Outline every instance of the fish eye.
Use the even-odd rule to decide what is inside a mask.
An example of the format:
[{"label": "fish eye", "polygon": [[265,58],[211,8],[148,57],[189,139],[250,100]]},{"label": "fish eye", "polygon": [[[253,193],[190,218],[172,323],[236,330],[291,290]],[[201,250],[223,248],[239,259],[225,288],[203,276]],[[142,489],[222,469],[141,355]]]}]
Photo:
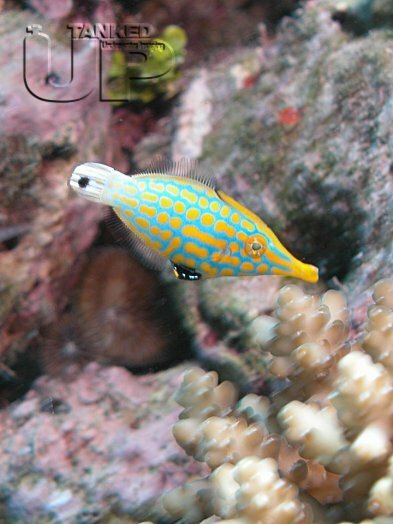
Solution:
[{"label": "fish eye", "polygon": [[255,236],[248,237],[245,243],[245,252],[253,258],[260,258],[266,249],[266,242],[264,238],[260,235],[253,235]]},{"label": "fish eye", "polygon": [[83,176],[78,180],[78,184],[80,188],[86,188],[88,186],[89,182],[89,178],[85,176]]}]

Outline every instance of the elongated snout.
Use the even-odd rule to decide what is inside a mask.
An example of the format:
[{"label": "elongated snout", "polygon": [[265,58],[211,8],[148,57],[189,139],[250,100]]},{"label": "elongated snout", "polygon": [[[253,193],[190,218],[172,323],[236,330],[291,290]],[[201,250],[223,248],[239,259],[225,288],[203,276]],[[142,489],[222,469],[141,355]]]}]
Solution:
[{"label": "elongated snout", "polygon": [[94,202],[107,203],[103,201],[103,193],[109,179],[113,178],[118,172],[113,168],[99,163],[90,162],[77,165],[74,169],[69,181],[69,186],[81,196]]},{"label": "elongated snout", "polygon": [[288,276],[292,276],[300,279],[307,282],[314,283],[318,282],[319,276],[319,271],[317,267],[310,264],[304,263],[294,258],[293,266],[291,271],[289,272]]},{"label": "elongated snout", "polygon": [[272,272],[276,275],[286,276],[300,279],[307,282],[314,283],[318,281],[319,277],[319,273],[318,268],[312,265],[301,262],[291,255],[291,261],[279,266],[274,267]]}]

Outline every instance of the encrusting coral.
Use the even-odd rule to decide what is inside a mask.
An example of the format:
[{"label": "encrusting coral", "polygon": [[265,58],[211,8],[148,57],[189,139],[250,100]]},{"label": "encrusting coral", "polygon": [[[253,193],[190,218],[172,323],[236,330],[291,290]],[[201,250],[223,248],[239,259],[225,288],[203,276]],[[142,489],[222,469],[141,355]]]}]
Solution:
[{"label": "encrusting coral", "polygon": [[393,515],[393,389],[392,385],[393,337],[393,279],[384,279],[375,285],[364,336],[351,344],[346,341],[349,330],[348,313],[344,297],[340,292],[329,291],[320,298],[308,295],[297,286],[286,286],[280,291],[275,316],[274,338],[265,344],[271,355],[269,368],[275,375],[285,379],[283,389],[273,394],[271,399],[250,393],[236,403],[237,393],[231,382],[218,383],[217,373],[194,368],[186,373],[175,399],[184,409],[173,429],[174,436],[180,446],[197,460],[208,464],[212,471],[207,478],[193,480],[163,496],[163,504],[170,517],[188,523],[210,522],[213,515],[219,522],[245,524],[339,522],[348,517],[368,523],[390,522]]},{"label": "encrusting coral", "polygon": [[90,333],[80,325],[79,318],[73,313],[66,313],[59,319],[49,327],[41,330],[42,338],[42,343],[40,351],[41,362],[46,374],[53,376],[60,375],[73,377],[78,370],[92,360],[94,356],[90,348],[93,347],[94,339],[94,335]]},{"label": "encrusting coral", "polygon": [[95,356],[99,362],[136,367],[145,366],[165,362],[173,357],[167,347],[176,347],[170,314],[173,309],[155,275],[140,264],[124,250],[117,248],[105,247],[94,252],[84,272],[80,287],[78,309],[83,320],[85,329],[96,334],[99,344],[95,350]]},{"label": "encrusting coral", "polygon": [[182,328],[175,305],[168,291],[155,274],[144,267],[123,249],[112,247],[104,247],[93,250],[83,269],[79,284],[79,289],[72,306],[73,311],[59,316],[54,324],[42,332],[41,360],[46,373],[52,375],[73,376],[77,370],[90,361],[96,361],[106,365],[121,365],[136,369],[164,365],[177,359],[181,353],[186,355],[188,348],[187,334]]}]

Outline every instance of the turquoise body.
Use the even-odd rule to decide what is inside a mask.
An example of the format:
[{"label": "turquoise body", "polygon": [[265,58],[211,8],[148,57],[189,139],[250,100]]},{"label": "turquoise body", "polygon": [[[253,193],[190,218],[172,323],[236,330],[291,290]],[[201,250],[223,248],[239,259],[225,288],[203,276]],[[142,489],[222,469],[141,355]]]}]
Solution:
[{"label": "turquoise body", "polygon": [[281,244],[273,233],[262,220],[240,204],[223,193],[192,179],[159,173],[138,175],[130,177],[119,174],[109,180],[102,197],[102,201],[111,206],[128,228],[138,236],[149,248],[178,265],[194,270],[204,277],[249,275],[258,274],[292,274],[294,261],[302,265]]}]

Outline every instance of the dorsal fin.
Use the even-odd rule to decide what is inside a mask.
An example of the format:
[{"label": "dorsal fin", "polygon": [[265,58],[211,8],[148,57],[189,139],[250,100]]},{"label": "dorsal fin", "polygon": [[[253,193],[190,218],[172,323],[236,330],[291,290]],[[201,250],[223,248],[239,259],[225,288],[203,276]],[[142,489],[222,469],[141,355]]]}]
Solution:
[{"label": "dorsal fin", "polygon": [[197,160],[183,158],[176,162],[175,162],[159,157],[153,161],[144,169],[130,173],[130,176],[139,177],[137,176],[156,175],[158,176],[163,175],[176,176],[193,180],[212,189],[216,190],[216,182],[213,172],[206,168],[202,168]]},{"label": "dorsal fin", "polygon": [[110,208],[105,221],[119,244],[126,248],[129,253],[136,258],[146,267],[153,270],[159,271],[164,269],[165,265],[169,263],[168,260],[152,250],[134,233],[126,226],[121,218],[114,209]]}]

